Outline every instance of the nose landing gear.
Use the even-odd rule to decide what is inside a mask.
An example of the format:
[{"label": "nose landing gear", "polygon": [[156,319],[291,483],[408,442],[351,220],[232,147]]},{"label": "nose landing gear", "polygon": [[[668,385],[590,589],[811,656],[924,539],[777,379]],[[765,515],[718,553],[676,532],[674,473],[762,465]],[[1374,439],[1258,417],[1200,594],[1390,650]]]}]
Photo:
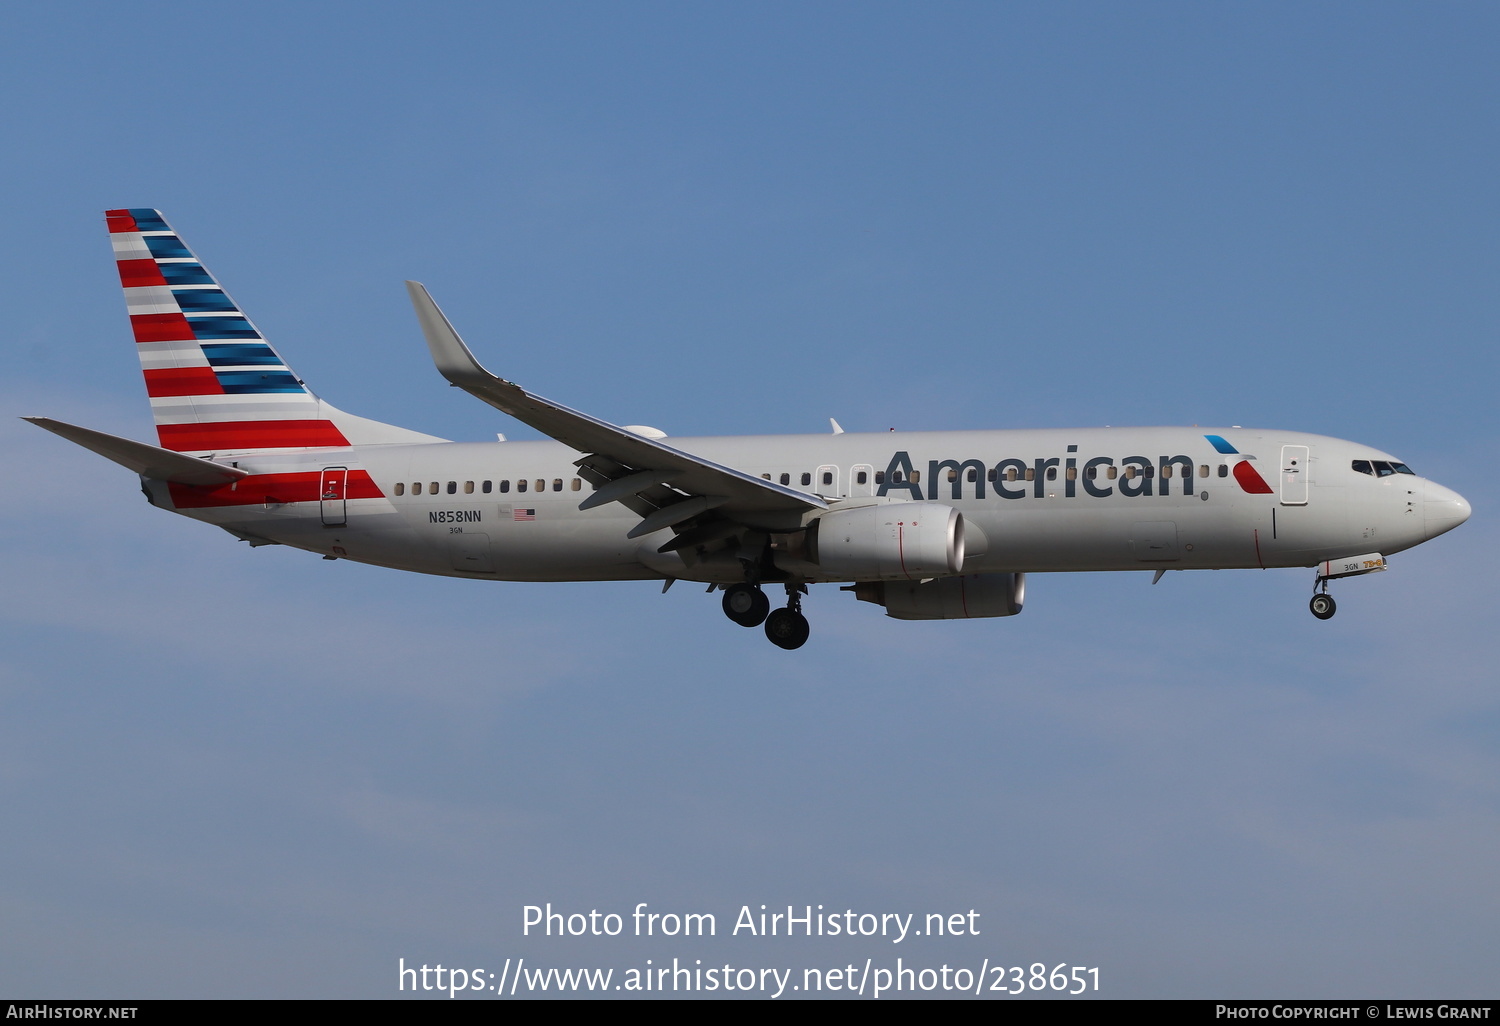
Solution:
[{"label": "nose landing gear", "polygon": [[1319,619],[1326,620],[1334,616],[1337,607],[1334,598],[1325,592],[1314,594],[1309,604],[1312,614]]},{"label": "nose landing gear", "polygon": [[1383,571],[1388,568],[1384,557],[1381,553],[1370,553],[1326,561],[1318,564],[1314,584],[1314,594],[1309,604],[1312,614],[1319,619],[1326,620],[1334,616],[1337,607],[1335,601],[1328,593],[1328,581]]}]

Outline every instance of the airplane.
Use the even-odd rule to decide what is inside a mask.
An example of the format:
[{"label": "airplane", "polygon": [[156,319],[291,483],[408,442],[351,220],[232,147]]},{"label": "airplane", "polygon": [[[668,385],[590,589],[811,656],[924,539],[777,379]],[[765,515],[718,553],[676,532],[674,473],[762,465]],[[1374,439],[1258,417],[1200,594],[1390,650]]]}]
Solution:
[{"label": "airplane", "polygon": [[[110,209],[106,218],[158,435],[155,446],[42,417],[23,418],[136,472],[150,504],[221,528],[252,546],[281,544],[340,559],[451,577],[513,581],[690,581],[721,591],[724,614],[786,650],[802,647],[811,632],[800,602],[812,584],[834,584],[900,620],[991,618],[1020,613],[1029,573],[1154,570],[1154,584],[1169,570],[1314,567],[1311,612],[1322,620],[1335,615],[1328,581],[1386,570],[1387,557],[1454,529],[1470,517],[1469,502],[1383,451],[1321,435],[1263,429],[1176,427],[853,433],[830,418],[831,434],[676,438],[644,425],[617,426],[541,397],[484,369],[419,282],[406,285],[436,369],[452,384],[553,440],[457,442],[343,413],[320,398],[295,374],[155,209]],[[781,585],[786,604],[773,610],[765,589]]]}]

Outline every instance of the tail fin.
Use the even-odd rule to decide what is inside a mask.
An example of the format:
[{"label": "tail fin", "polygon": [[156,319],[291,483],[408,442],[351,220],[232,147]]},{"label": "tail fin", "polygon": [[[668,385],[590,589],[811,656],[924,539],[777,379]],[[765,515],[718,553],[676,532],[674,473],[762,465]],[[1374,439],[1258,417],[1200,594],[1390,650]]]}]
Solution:
[{"label": "tail fin", "polygon": [[345,414],[319,399],[298,378],[155,209],[133,208],[106,211],[108,226],[161,446],[175,451],[200,454],[440,441],[435,437]]}]

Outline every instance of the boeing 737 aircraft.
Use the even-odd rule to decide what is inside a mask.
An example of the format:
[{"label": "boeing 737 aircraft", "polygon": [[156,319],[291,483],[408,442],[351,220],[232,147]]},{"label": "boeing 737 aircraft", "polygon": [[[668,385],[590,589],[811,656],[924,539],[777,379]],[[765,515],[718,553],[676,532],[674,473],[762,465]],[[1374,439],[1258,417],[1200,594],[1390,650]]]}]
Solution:
[{"label": "boeing 737 aircraft", "polygon": [[[671,439],[652,427],[618,427],[533,394],[481,367],[420,283],[406,283],[436,367],[453,384],[554,441],[459,443],[346,414],[317,397],[281,358],[155,209],[107,211],[108,225],[160,444],[151,445],[44,418],[26,419],[136,472],[151,504],[218,526],[251,545],[284,544],[322,555],[431,574],[510,581],[690,580],[721,590],[725,615],[789,650],[809,637],[800,602],[810,583],[835,583],[899,619],[995,618],[1021,612],[1026,573],[1229,568],[1315,567],[1311,612],[1324,620],[1336,611],[1327,581],[1386,569],[1386,557],[1456,528],[1471,515],[1468,502],[1386,453],[1331,437],[1260,429],[1159,427],[900,433],[804,435]],[[772,610],[766,587],[783,587],[787,605]]]}]

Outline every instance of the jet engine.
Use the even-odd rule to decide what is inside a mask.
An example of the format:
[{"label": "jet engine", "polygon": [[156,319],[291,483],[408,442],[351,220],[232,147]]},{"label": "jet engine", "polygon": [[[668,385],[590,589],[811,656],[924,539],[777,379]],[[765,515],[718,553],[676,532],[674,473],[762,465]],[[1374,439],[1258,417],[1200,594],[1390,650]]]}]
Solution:
[{"label": "jet engine", "polygon": [[917,579],[961,573],[964,560],[964,518],[952,507],[937,503],[915,502],[874,505],[828,513],[814,520],[807,534],[807,557],[824,570],[846,579]]},{"label": "jet engine", "polygon": [[1014,615],[1020,612],[1024,603],[1025,573],[995,573],[945,577],[924,582],[908,581],[879,581],[856,584],[853,589],[857,599],[883,605],[890,617],[906,620],[923,620],[996,617]]}]

